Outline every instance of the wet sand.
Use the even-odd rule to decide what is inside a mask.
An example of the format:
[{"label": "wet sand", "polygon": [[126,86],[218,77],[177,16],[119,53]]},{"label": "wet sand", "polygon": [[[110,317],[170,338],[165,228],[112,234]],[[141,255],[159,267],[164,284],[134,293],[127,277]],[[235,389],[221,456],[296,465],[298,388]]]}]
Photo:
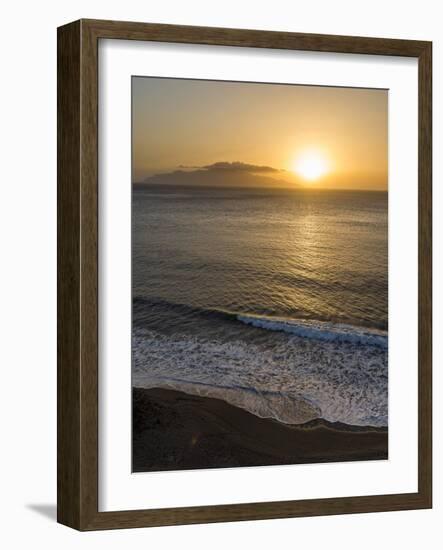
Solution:
[{"label": "wet sand", "polygon": [[357,427],[317,420],[298,426],[288,425],[270,419],[263,419],[218,399],[189,395],[179,391],[155,388],[151,389],[133,388],[133,472],[270,465],[388,459],[388,433],[387,428]]}]

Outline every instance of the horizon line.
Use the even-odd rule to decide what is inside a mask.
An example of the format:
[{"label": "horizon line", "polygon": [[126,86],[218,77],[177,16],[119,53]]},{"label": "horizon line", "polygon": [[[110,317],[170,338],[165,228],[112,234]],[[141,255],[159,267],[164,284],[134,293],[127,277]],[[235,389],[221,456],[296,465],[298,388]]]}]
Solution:
[{"label": "horizon line", "polygon": [[267,190],[271,191],[275,190],[286,191],[314,190],[325,191],[340,191],[363,192],[386,193],[389,191],[388,187],[385,189],[363,188],[339,187],[322,187],[315,184],[306,184],[308,185],[298,184],[288,185],[287,187],[277,186],[273,187],[269,186],[251,186],[217,185],[210,185],[162,183],[154,183],[143,181],[136,181],[132,180],[132,185],[138,185],[162,187],[176,187],[198,189],[228,189],[251,190]]}]

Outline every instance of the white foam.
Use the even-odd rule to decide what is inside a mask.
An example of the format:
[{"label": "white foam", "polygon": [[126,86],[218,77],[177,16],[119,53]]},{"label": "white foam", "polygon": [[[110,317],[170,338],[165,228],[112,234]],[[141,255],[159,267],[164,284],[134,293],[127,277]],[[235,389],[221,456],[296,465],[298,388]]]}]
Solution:
[{"label": "white foam", "polygon": [[382,348],[388,348],[388,338],[386,332],[373,329],[365,329],[349,325],[318,321],[296,320],[288,320],[281,318],[260,317],[249,315],[237,315],[237,319],[243,323],[268,330],[281,331],[302,337],[325,341],[337,341],[357,344],[378,346]]},{"label": "white foam", "polygon": [[236,406],[242,407],[258,416],[274,418],[282,422],[298,424],[319,417],[332,422],[341,422],[354,425],[386,426],[387,422],[387,350],[377,346],[366,346],[341,340],[321,341],[304,338],[291,334],[285,339],[270,347],[235,341],[229,343],[186,336],[165,336],[149,330],[136,330],[133,337],[133,385],[141,387],[169,387],[196,394],[220,398]]},{"label": "white foam", "polygon": [[135,387],[151,387],[180,390],[188,394],[221,399],[232,405],[242,408],[261,418],[271,418],[287,424],[301,424],[320,417],[320,410],[301,397],[281,392],[271,392],[261,391],[250,388],[234,388],[195,382],[189,382],[165,377],[161,378],[150,377],[146,378],[136,377]]}]

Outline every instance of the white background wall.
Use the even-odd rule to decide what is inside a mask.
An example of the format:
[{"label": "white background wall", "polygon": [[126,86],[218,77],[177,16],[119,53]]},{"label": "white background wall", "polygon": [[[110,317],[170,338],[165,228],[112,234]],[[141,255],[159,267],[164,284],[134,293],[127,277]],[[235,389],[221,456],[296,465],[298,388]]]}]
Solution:
[{"label": "white background wall", "polygon": [[4,379],[0,386],[1,430],[0,504],[2,521],[0,541],[6,541],[5,548],[94,548],[103,543],[108,549],[125,547],[238,548],[264,548],[281,546],[352,549],[440,547],[443,516],[441,463],[442,459],[442,304],[441,284],[435,284],[434,380],[435,418],[434,442],[435,456],[435,503],[433,511],[423,511],[283,520],[92,533],[78,533],[55,523],[56,409],[56,27],[81,17],[291,31],[434,40],[434,217],[435,281],[443,278],[442,265],[442,132],[443,64],[442,8],[440,0],[401,0],[361,2],[353,0],[276,0],[262,4],[255,0],[166,0],[155,2],[137,2],[130,0],[80,0],[68,3],[41,0],[10,3],[2,7],[0,113],[1,158],[0,201],[0,336],[1,373]]}]

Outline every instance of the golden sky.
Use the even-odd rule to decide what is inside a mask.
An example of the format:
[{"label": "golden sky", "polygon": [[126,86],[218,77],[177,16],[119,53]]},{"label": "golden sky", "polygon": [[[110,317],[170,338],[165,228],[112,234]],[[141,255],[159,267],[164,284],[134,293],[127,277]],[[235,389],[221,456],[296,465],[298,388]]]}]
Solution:
[{"label": "golden sky", "polygon": [[278,180],[325,188],[337,188],[387,190],[388,166],[388,91],[383,90],[271,84],[132,77],[133,106],[133,178],[137,183],[154,174],[174,171],[183,166],[188,170],[217,163],[230,163],[237,162],[280,169]]}]

